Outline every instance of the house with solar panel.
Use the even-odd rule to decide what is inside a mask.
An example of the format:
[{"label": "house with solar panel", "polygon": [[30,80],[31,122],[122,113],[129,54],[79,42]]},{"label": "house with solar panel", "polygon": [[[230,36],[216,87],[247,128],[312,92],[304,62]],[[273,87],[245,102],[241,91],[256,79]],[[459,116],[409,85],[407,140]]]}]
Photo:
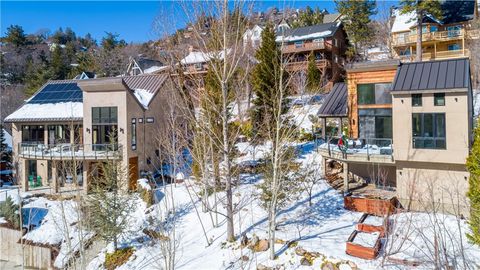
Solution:
[{"label": "house with solar panel", "polygon": [[348,115],[348,123],[342,137],[334,133],[326,134],[326,143],[320,146],[318,151],[325,161],[335,161],[342,164],[342,183],[345,194],[361,197],[380,198],[388,200],[396,197],[403,206],[409,209],[422,210],[426,208],[437,207],[438,211],[468,215],[468,203],[465,195],[468,188],[469,173],[466,169],[465,163],[473,142],[473,104],[470,63],[468,58],[403,63],[392,60],[387,61],[358,63],[348,66],[346,86],[342,83],[337,83],[326,99],[319,112],[319,117],[339,118]]},{"label": "house with solar panel", "polygon": [[88,191],[89,184],[99,162],[109,159],[119,159],[130,175],[128,183],[121,183],[124,189],[135,189],[136,182],[142,171],[153,171],[160,166],[157,134],[161,132],[160,128],[165,126],[168,108],[173,103],[166,100],[172,100],[174,93],[171,78],[166,74],[160,75],[143,75],[94,79],[49,81],[43,86],[17,110],[5,118],[5,122],[12,123],[14,159],[17,165],[16,177],[24,190],[48,186],[56,192],[64,188],[80,187]]}]

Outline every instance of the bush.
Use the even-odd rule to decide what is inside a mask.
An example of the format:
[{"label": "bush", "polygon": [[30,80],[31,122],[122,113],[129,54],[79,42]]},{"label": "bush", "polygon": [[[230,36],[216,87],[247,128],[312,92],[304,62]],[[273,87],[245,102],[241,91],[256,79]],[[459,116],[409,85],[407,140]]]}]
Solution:
[{"label": "bush", "polygon": [[5,201],[0,203],[0,216],[5,218],[14,229],[20,229],[20,218],[18,214],[18,205],[15,205],[9,196],[7,196]]},{"label": "bush", "polygon": [[153,205],[154,201],[153,191],[152,190],[148,190],[146,189],[140,188],[140,195],[143,201],[146,203],[147,207],[151,207],[149,206]]},{"label": "bush", "polygon": [[112,253],[108,253],[106,254],[104,267],[108,270],[113,270],[127,262],[134,251],[133,247],[127,247],[129,248],[119,249]]},{"label": "bush", "polygon": [[301,129],[298,136],[298,140],[302,142],[312,141],[314,140],[314,136],[311,132],[307,132],[305,129]]}]

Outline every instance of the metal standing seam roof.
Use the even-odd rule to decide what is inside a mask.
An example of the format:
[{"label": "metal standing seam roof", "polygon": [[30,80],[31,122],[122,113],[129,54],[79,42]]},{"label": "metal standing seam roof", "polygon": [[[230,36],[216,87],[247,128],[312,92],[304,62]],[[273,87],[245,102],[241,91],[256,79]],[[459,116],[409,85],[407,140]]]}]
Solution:
[{"label": "metal standing seam roof", "polygon": [[347,116],[347,87],[346,83],[336,83],[330,92],[325,99],[325,100],[318,112],[317,115],[321,117],[334,117]]},{"label": "metal standing seam roof", "polygon": [[392,92],[399,91],[412,91],[431,90],[450,89],[469,88],[470,76],[469,60],[466,57],[461,59],[454,59],[422,62],[402,63],[397,70],[392,88]]},{"label": "metal standing seam roof", "polygon": [[166,74],[164,74],[152,75],[148,74],[146,75],[126,76],[122,78],[126,85],[131,89],[142,89],[146,90],[151,93],[154,93],[159,90],[168,77],[170,75]]}]

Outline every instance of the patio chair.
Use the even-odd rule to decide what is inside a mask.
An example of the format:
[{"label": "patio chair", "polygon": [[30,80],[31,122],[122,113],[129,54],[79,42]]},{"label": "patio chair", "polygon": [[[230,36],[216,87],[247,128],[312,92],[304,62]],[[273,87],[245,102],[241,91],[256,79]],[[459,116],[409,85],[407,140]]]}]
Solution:
[{"label": "patio chair", "polygon": [[30,187],[34,187],[34,175],[29,175],[28,179],[29,185]]},{"label": "patio chair", "polygon": [[41,176],[38,175],[37,178],[36,185],[34,186],[38,187],[41,187],[42,185],[42,180]]}]

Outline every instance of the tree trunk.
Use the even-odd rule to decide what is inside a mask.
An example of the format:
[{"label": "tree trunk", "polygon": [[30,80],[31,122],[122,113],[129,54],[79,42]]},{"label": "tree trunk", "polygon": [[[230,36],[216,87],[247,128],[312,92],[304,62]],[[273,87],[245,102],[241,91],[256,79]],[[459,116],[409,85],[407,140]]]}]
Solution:
[{"label": "tree trunk", "polygon": [[227,241],[233,242],[235,239],[234,233],[233,208],[233,199],[231,178],[230,171],[231,171],[229,159],[229,139],[228,128],[227,97],[227,83],[224,81],[221,82],[223,105],[222,112],[222,118],[223,152],[223,157],[225,164],[226,169],[225,174],[226,196],[227,202],[226,206],[227,216]]},{"label": "tree trunk", "polygon": [[276,206],[273,205],[274,203],[272,202],[272,206],[269,212],[270,218],[269,216],[269,221],[268,225],[269,229],[268,228],[269,240],[269,245],[270,255],[270,259],[273,260],[275,259],[275,250],[274,246],[275,242],[275,237],[276,217]]},{"label": "tree trunk", "polygon": [[416,61],[418,62],[422,61],[422,35],[423,37],[422,29],[422,25],[423,11],[419,10],[417,10],[417,31],[416,50]]}]

